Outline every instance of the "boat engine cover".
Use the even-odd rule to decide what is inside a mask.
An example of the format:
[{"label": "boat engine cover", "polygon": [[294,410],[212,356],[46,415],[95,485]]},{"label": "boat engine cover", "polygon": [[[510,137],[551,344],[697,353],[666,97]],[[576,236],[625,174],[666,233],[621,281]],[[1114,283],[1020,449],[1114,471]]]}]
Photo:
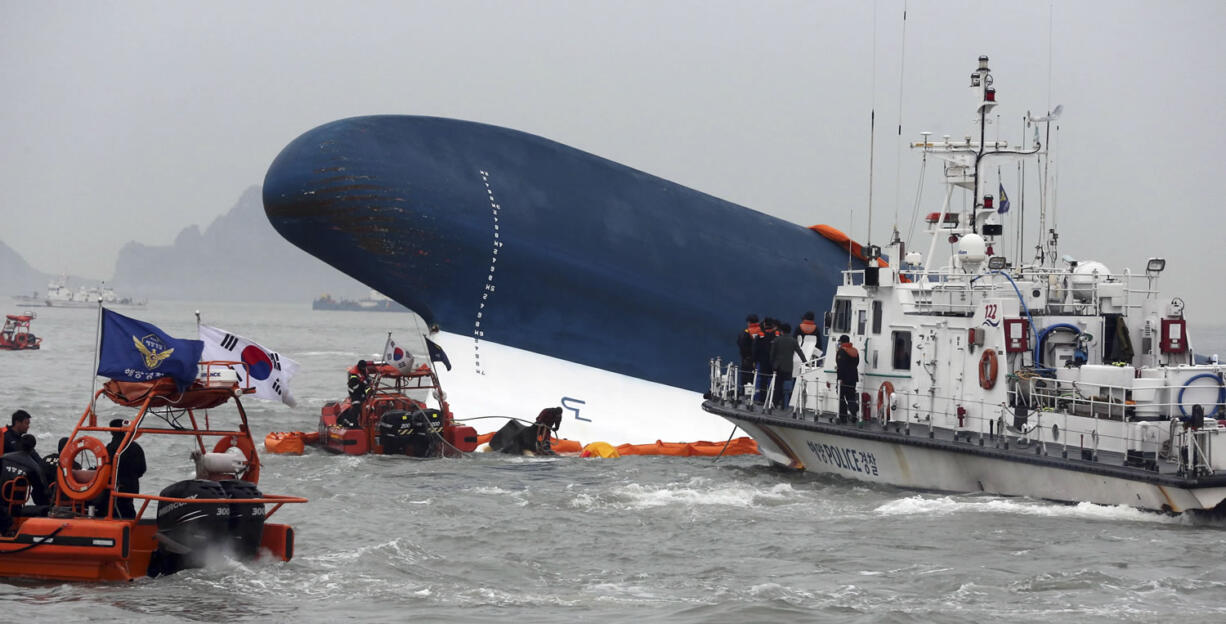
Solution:
[{"label": "boat engine cover", "polygon": [[[231,503],[229,507],[228,529],[230,541],[236,555],[246,558],[255,558],[258,554],[262,539],[266,508],[263,503]],[[256,485],[236,478],[219,482],[228,497],[232,499],[245,499],[262,498],[262,494]]]}]

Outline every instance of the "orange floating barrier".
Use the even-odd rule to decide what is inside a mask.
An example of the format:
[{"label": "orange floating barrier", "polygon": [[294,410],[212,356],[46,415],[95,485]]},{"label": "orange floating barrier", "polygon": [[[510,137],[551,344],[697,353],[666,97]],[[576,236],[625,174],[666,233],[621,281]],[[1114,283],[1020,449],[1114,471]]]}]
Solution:
[{"label": "orange floating barrier", "polygon": [[264,442],[267,451],[277,454],[287,454],[302,455],[307,444],[317,444],[319,440],[319,432],[272,432],[266,436]]}]

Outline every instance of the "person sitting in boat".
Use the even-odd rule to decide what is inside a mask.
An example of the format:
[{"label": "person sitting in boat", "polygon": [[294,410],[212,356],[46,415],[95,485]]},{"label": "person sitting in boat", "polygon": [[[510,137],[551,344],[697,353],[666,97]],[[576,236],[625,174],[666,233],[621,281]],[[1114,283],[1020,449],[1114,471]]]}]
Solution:
[{"label": "person sitting in boat", "polygon": [[[66,436],[59,439],[57,452],[46,454],[42,459],[45,476],[49,485],[54,488],[56,485],[56,472],[60,455],[70,439]],[[74,460],[73,465],[73,469],[81,469],[80,463]]]},{"label": "person sitting in boat", "polygon": [[9,506],[7,510],[10,516],[23,516],[42,515],[50,503],[49,491],[40,459],[35,453],[36,440],[33,435],[25,434],[20,437],[20,448],[16,451],[5,454],[0,460],[0,490],[7,500],[12,486],[7,484],[23,477],[28,487],[28,497],[34,501],[36,506],[31,508],[22,508],[27,500],[23,496],[20,501],[8,499]]},{"label": "person sitting in boat", "polygon": [[365,360],[359,360],[355,366],[349,369],[347,386],[350,400],[350,407],[340,414],[337,420],[338,425],[349,428],[358,427],[362,404],[370,391],[369,382],[367,374],[367,364]]},{"label": "person sitting in boat", "polygon": [[855,422],[858,405],[856,390],[859,378],[858,369],[860,359],[858,352],[851,344],[849,336],[845,334],[840,336],[838,349],[836,355],[836,374],[839,385],[839,422]]},{"label": "person sitting in boat", "polygon": [[779,327],[780,334],[771,344],[771,356],[772,364],[776,372],[775,391],[773,403],[775,407],[785,407],[789,404],[793,383],[794,385],[793,370],[794,356],[799,357],[802,364],[807,361],[796,340],[790,333],[790,328],[786,323]]},{"label": "person sitting in boat", "polygon": [[[139,479],[146,473],[146,462],[142,447],[133,440],[120,451],[120,447],[125,436],[125,431],[113,431],[111,441],[106,448],[108,454],[116,464],[116,485],[119,492],[136,494],[140,492]],[[119,518],[136,518],[134,499],[123,497],[114,497],[115,516]],[[113,419],[110,423],[111,428],[122,428],[127,423],[122,419]]]},{"label": "person sitting in boat", "polygon": [[11,424],[3,428],[4,432],[3,439],[3,450],[0,454],[5,454],[21,450],[21,439],[29,430],[31,417],[29,413],[24,410],[18,409],[11,415]]}]

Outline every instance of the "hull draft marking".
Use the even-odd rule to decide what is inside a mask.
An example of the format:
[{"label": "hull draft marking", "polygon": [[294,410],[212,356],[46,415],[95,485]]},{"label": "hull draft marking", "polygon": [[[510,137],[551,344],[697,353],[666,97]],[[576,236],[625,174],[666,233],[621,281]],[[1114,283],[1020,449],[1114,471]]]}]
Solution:
[{"label": "hull draft marking", "polygon": [[481,324],[490,297],[495,291],[495,285],[494,281],[499,250],[502,246],[500,235],[499,213],[500,207],[496,200],[489,182],[489,173],[483,169],[480,173],[489,199],[492,217],[493,235],[492,248],[487,279],[484,285],[479,306],[474,323],[474,364],[476,374],[481,375],[485,374],[480,361],[480,339],[483,335]]}]

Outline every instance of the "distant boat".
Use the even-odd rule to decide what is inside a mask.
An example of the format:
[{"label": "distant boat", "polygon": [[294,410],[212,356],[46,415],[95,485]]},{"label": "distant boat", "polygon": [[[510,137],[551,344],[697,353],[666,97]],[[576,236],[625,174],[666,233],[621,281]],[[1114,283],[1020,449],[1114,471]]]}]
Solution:
[{"label": "distant boat", "polygon": [[60,307],[83,308],[96,307],[100,301],[109,306],[130,306],[137,307],[146,305],[146,301],[117,295],[114,290],[103,283],[96,287],[81,286],[75,291],[67,286],[67,277],[62,275],[48,284],[46,295],[40,297],[37,291],[30,295],[15,295],[13,299],[26,304],[41,305],[49,307]]},{"label": "distant boat", "polygon": [[313,301],[312,310],[372,311],[389,312],[409,312],[406,307],[375,291],[371,291],[370,295],[366,298],[357,300],[345,299],[336,299],[327,293]]}]

